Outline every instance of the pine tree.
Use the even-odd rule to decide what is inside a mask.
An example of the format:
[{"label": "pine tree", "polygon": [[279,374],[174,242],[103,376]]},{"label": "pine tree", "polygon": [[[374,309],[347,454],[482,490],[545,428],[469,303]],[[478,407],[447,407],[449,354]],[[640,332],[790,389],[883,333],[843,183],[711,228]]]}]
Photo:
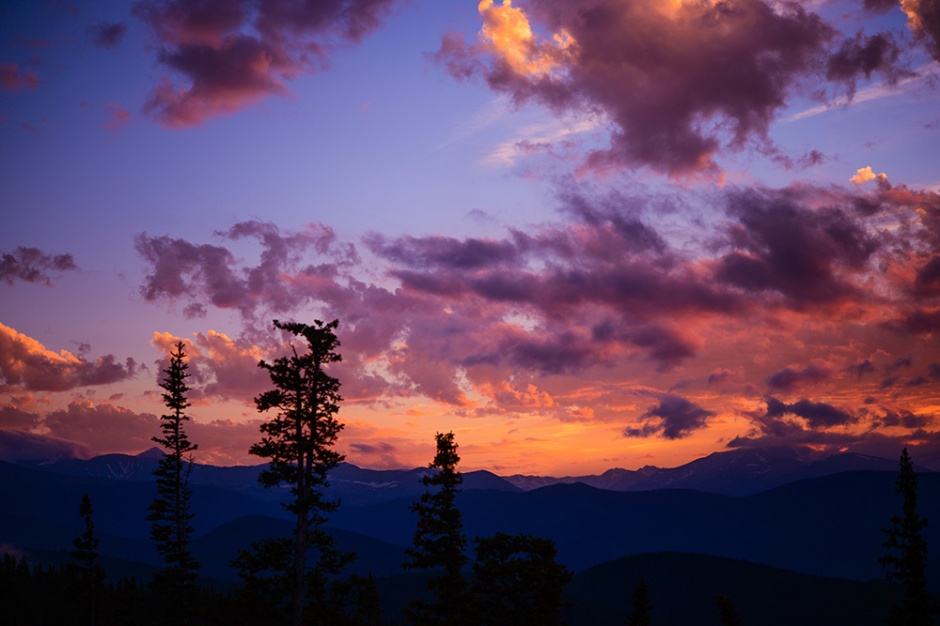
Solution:
[{"label": "pine tree", "polygon": [[719,613],[719,617],[721,626],[743,626],[743,621],[740,617],[732,600],[726,596],[719,595],[714,597]]},{"label": "pine tree", "polygon": [[95,536],[92,505],[89,495],[84,493],[79,508],[79,513],[85,525],[85,531],[73,541],[74,548],[71,553],[71,562],[68,569],[77,577],[80,590],[80,598],[86,605],[88,610],[89,622],[92,626],[98,623],[98,615],[99,601],[105,576],[105,572],[100,563],[98,549],[99,540]]},{"label": "pine tree", "polygon": [[896,493],[902,496],[902,516],[892,516],[890,528],[882,529],[887,538],[883,546],[893,552],[878,559],[886,567],[888,577],[900,581],[904,589],[901,604],[893,607],[887,623],[897,626],[931,626],[936,608],[932,598],[927,589],[926,578],[927,546],[921,532],[927,525],[927,519],[920,517],[917,511],[917,477],[910,457],[905,447],[901,453],[899,474],[896,480]]},{"label": "pine tree", "polygon": [[199,447],[189,441],[183,424],[190,419],[185,411],[190,405],[186,395],[189,390],[185,380],[189,375],[182,342],[178,342],[170,356],[170,363],[163,372],[164,378],[159,385],[164,391],[163,400],[170,412],[160,417],[162,436],[151,438],[165,449],[165,454],[154,471],[157,485],[157,494],[149,509],[148,521],[152,521],[151,536],[156,543],[158,552],[165,560],[166,568],[154,575],[154,588],[162,598],[161,606],[172,623],[187,623],[192,606],[199,566],[190,546],[193,533],[191,505],[192,492],[189,482],[193,461],[192,453]]},{"label": "pine tree", "polygon": [[556,548],[552,540],[522,534],[498,533],[491,537],[475,539],[476,547],[469,601],[473,623],[482,626],[500,626],[508,623],[517,626],[550,626],[563,624],[560,613],[565,588],[573,576],[564,566],[556,562]]},{"label": "pine tree", "polygon": [[651,626],[652,622],[651,614],[653,606],[650,600],[647,586],[645,580],[641,577],[634,590],[632,601],[632,612],[628,614],[625,622],[627,626]]},{"label": "pine tree", "polygon": [[405,549],[408,560],[403,566],[407,569],[433,570],[434,576],[428,581],[428,590],[435,596],[434,603],[416,602],[408,610],[408,616],[413,622],[421,624],[457,624],[462,617],[466,582],[461,571],[467,562],[465,537],[462,532],[462,517],[456,502],[463,476],[456,470],[459,458],[453,432],[436,434],[436,455],[428,467],[433,471],[422,478],[421,482],[427,489],[418,502],[412,504],[409,509],[419,516],[412,548]]},{"label": "pine tree", "polygon": [[[304,338],[308,349],[301,354],[292,346],[292,354],[269,363],[262,361],[258,365],[267,371],[274,388],[259,395],[255,400],[258,411],[277,410],[276,417],[261,425],[262,441],[251,446],[248,453],[269,459],[267,468],[259,475],[259,482],[266,487],[289,485],[292,499],[283,506],[296,517],[292,538],[256,543],[252,552],[242,552],[234,564],[253,593],[265,594],[271,599],[289,597],[289,622],[298,626],[306,619],[315,623],[322,622],[317,610],[326,601],[328,579],[337,574],[354,556],[335,549],[332,536],[322,528],[329,514],[338,508],[340,502],[327,500],[324,493],[329,484],[327,476],[345,457],[332,449],[343,426],[335,417],[342,399],[339,394],[340,381],[326,373],[325,367],[342,359],[336,350],[340,344],[334,332],[338,325],[337,319],[328,324],[316,319],[314,325],[275,322],[274,327]],[[312,550],[317,556],[316,565],[308,567],[307,560]]]}]

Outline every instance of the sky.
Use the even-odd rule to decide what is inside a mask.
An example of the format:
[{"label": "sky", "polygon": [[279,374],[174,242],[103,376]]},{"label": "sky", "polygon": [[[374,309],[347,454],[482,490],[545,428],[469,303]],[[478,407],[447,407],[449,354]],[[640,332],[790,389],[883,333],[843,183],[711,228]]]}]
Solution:
[{"label": "sky", "polygon": [[271,386],[257,362],[287,354],[292,338],[273,328],[272,321],[339,320],[342,435],[338,446],[349,462],[368,468],[411,468],[430,462],[436,432],[454,431],[464,469],[559,476],[598,473],[612,467],[676,466],[718,451],[785,444],[823,453],[849,451],[893,457],[907,444],[916,455],[940,452],[940,7],[932,0],[501,0],[11,0],[0,5],[0,431],[82,455],[150,449],[164,408],[158,387],[171,347],[182,340],[190,368],[190,434],[200,462],[228,465],[264,462],[247,454],[263,419],[252,400]]}]

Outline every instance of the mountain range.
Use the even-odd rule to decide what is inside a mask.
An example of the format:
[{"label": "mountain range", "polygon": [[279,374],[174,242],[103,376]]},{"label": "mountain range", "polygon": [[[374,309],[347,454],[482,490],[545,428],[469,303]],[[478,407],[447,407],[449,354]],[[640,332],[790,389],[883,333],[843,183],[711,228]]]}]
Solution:
[{"label": "mountain range", "polygon": [[[459,501],[468,540],[500,532],[524,533],[554,540],[560,561],[577,574],[569,593],[599,610],[597,622],[569,619],[573,623],[622,623],[623,603],[633,589],[618,588],[618,598],[589,597],[604,585],[582,583],[601,570],[605,579],[630,581],[637,571],[650,578],[677,558],[695,571],[714,569],[727,572],[722,584],[745,595],[749,577],[766,578],[788,589],[800,585],[832,587],[833,595],[859,593],[881,607],[897,588],[868,582],[885,578],[877,558],[883,554],[883,529],[901,509],[894,485],[898,461],[852,454],[816,458],[794,448],[737,450],[718,453],[674,469],[611,470],[597,476],[554,478],[523,476],[500,477],[486,471],[466,472]],[[110,572],[146,577],[161,563],[149,535],[146,511],[155,494],[152,472],[162,453],[152,450],[136,456],[115,454],[86,458],[18,453],[15,463],[0,461],[0,551],[30,554],[34,561],[56,563],[67,559],[72,540],[82,531],[77,506],[83,493],[91,495],[103,559]],[[372,573],[381,578],[380,590],[392,605],[399,600],[408,575],[401,572],[405,546],[410,545],[417,520],[408,507],[423,491],[420,479],[429,469],[371,470],[344,463],[331,474],[330,495],[343,501],[328,523],[341,548],[357,551],[359,557],[350,573]],[[290,522],[281,504],[287,490],[266,490],[256,484],[261,467],[221,467],[195,465],[192,474],[195,535],[193,549],[202,564],[202,575],[226,586],[237,580],[229,565],[239,549],[260,538],[289,534]],[[920,514],[929,519],[940,520],[940,475],[920,466]],[[928,582],[940,592],[940,553],[929,551]],[[940,523],[924,529],[928,546],[940,545]],[[676,590],[658,589],[663,598]],[[826,623],[867,623],[835,620]]]}]

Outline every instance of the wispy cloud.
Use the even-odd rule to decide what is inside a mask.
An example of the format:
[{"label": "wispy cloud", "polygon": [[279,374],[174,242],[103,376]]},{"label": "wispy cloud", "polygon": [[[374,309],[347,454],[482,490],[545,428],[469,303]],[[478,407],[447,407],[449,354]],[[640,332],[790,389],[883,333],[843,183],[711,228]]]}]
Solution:
[{"label": "wispy cloud", "polygon": [[907,93],[903,88],[909,85],[920,82],[940,73],[940,63],[933,62],[916,69],[912,75],[900,80],[895,84],[890,84],[882,82],[860,89],[850,98],[843,98],[836,101],[809,108],[782,120],[784,122],[792,122],[816,116],[827,112],[833,109],[847,107],[871,101],[898,96]]}]

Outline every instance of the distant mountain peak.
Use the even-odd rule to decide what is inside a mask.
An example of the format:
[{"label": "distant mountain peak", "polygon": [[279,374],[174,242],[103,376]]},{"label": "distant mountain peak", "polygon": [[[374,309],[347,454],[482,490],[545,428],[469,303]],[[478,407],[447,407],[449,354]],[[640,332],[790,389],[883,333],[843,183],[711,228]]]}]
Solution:
[{"label": "distant mountain peak", "polygon": [[136,458],[145,459],[162,459],[166,454],[158,447],[155,446],[137,455],[136,454]]}]

